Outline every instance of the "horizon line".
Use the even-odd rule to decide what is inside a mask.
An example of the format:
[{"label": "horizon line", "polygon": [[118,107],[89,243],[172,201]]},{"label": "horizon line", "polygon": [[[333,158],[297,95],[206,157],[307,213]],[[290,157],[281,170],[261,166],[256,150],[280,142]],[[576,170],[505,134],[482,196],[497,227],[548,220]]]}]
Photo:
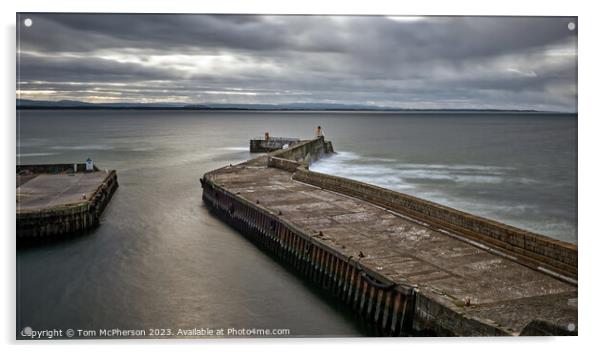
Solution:
[{"label": "horizon line", "polygon": [[[578,114],[577,111],[544,110],[532,109],[474,108],[401,108],[355,103],[323,103],[309,102],[267,103],[217,103],[213,102],[201,103],[169,102],[142,102],[138,103],[124,102],[101,102],[97,103],[75,100],[39,100],[23,98],[16,98],[16,108],[28,110],[43,109],[61,110],[90,109],[127,109],[182,110],[232,110],[269,111],[381,111],[385,112],[414,111],[462,111],[521,112],[567,114]],[[304,108],[299,105],[334,106],[330,108]],[[252,106],[271,106],[274,108],[258,107]],[[33,104],[21,103],[20,101],[27,101]],[[55,105],[61,103],[69,105]]]}]

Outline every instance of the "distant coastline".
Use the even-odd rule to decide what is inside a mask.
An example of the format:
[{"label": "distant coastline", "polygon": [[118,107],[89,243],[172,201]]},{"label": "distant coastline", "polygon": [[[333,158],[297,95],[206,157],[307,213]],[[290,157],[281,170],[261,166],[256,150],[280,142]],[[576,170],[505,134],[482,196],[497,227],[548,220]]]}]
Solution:
[{"label": "distant coastline", "polygon": [[523,113],[546,114],[578,114],[574,112],[547,111],[531,110],[479,109],[420,109],[400,108],[360,105],[295,103],[287,104],[184,104],[162,103],[92,103],[76,101],[44,101],[17,99],[16,104],[17,110],[174,110],[197,111],[261,111],[306,112],[317,111],[380,112],[402,113],[411,112],[426,113],[430,112],[441,113],[449,112],[484,113]]}]

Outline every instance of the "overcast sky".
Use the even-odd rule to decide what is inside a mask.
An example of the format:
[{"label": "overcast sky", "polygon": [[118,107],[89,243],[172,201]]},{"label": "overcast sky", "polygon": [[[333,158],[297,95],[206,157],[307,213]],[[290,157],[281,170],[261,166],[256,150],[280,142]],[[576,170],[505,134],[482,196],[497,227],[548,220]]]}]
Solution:
[{"label": "overcast sky", "polygon": [[[268,103],[330,103],[363,104],[405,108],[451,108],[528,109],[576,112],[577,88],[577,28],[570,29],[576,18],[488,17],[298,16],[52,14],[18,15],[18,97],[25,99],[58,100],[68,99],[95,102]],[[30,18],[33,24],[28,28],[24,25],[24,18]]]}]

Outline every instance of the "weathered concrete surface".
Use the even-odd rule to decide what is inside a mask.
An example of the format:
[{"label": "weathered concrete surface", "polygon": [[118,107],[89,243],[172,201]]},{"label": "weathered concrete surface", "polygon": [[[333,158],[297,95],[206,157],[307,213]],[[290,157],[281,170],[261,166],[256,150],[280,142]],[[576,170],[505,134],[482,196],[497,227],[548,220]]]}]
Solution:
[{"label": "weathered concrete surface", "polygon": [[92,172],[72,172],[73,163],[65,165],[45,165],[17,166],[17,172],[22,174],[17,176],[16,203],[17,238],[20,242],[27,243],[32,240],[49,239],[81,232],[98,225],[102,213],[118,186],[116,171],[101,171],[97,169]]},{"label": "weathered concrete surface", "polygon": [[[91,197],[98,187],[108,177],[109,171],[96,171],[88,173],[58,174],[40,174],[31,179],[17,188],[17,208],[18,212],[79,203],[84,202]],[[81,196],[86,195],[85,199]]]},{"label": "weathered concrete surface", "polygon": [[26,183],[32,179],[38,176],[38,174],[30,174],[28,175],[16,175],[16,186],[17,188],[22,185]]},{"label": "weathered concrete surface", "polygon": [[[268,167],[266,156],[245,163],[220,169],[205,175],[204,182],[206,205],[213,207],[229,207],[228,212],[222,212],[222,217],[227,219],[238,212],[239,202],[266,214],[291,228],[299,229],[315,243],[350,264],[354,262],[387,282],[412,293],[404,303],[411,305],[411,326],[413,330],[439,335],[510,335],[529,334],[577,334],[577,286],[526,266],[505,256],[487,251],[482,247],[461,237],[432,227],[357,198],[347,196],[293,180],[289,163],[282,169]],[[365,293],[379,293],[379,286],[367,281],[362,284]],[[382,294],[370,296],[370,303],[381,303]],[[333,277],[339,276],[339,264],[334,269]],[[253,223],[253,219],[243,219],[244,223]],[[230,195],[227,201],[220,195]],[[270,229],[262,232],[271,236]]]}]

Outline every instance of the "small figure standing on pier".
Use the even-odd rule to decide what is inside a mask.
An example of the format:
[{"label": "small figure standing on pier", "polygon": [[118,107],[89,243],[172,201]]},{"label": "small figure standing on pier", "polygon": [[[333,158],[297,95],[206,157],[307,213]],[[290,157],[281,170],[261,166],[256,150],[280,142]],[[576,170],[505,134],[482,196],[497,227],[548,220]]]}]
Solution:
[{"label": "small figure standing on pier", "polygon": [[323,135],[322,131],[321,126],[317,126],[316,131],[316,138],[322,137]]},{"label": "small figure standing on pier", "polygon": [[269,132],[265,132],[264,137],[266,142],[267,141],[269,140]]}]

